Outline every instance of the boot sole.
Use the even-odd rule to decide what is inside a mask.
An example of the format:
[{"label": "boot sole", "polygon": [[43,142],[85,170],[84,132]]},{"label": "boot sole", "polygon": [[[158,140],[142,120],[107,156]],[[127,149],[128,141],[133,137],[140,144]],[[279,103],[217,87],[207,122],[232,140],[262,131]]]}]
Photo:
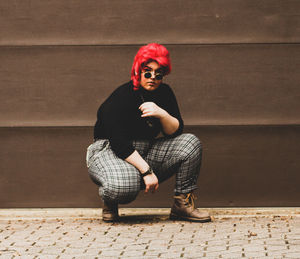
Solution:
[{"label": "boot sole", "polygon": [[102,217],[102,220],[105,222],[115,222],[119,221],[119,217],[117,218],[110,218]]},{"label": "boot sole", "polygon": [[169,217],[171,219],[169,220],[174,220],[189,221],[198,222],[202,223],[211,222],[211,217],[201,218],[202,219],[191,217],[187,217],[176,215],[178,214],[171,213]]}]

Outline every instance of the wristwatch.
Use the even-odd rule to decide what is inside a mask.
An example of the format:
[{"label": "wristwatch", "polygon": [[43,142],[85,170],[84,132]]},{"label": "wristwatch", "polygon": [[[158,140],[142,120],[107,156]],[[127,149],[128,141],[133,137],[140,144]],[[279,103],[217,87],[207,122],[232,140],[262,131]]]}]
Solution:
[{"label": "wristwatch", "polygon": [[149,169],[144,173],[140,173],[142,177],[144,177],[153,173],[155,172],[153,170],[150,166]]}]

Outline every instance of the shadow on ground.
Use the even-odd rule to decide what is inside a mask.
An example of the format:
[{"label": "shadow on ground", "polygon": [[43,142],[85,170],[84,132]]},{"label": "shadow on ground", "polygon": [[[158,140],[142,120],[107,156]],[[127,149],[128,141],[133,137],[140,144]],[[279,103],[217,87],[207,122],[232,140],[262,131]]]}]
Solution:
[{"label": "shadow on ground", "polygon": [[167,215],[154,215],[156,214],[150,215],[123,215],[121,214],[119,219],[117,222],[113,222],[117,224],[123,224],[121,223],[128,224],[148,224],[162,222],[166,221],[170,221],[169,216]]}]

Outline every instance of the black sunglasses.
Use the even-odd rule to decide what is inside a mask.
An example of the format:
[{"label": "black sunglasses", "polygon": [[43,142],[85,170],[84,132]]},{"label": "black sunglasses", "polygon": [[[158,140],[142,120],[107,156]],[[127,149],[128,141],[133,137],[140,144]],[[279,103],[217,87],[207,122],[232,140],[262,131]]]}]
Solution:
[{"label": "black sunglasses", "polygon": [[[144,73],[144,77],[147,78],[147,79],[152,77],[152,72],[148,71],[144,72],[142,73]],[[158,73],[156,74],[155,75],[155,79],[158,80],[162,80],[163,78],[163,74]]]}]

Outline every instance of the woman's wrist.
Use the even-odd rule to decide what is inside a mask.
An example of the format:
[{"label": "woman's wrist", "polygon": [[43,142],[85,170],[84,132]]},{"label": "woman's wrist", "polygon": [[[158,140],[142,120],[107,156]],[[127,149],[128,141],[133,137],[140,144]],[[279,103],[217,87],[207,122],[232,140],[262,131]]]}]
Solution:
[{"label": "woman's wrist", "polygon": [[145,177],[146,176],[154,173],[152,168],[150,166],[149,168],[146,172],[142,173],[140,173],[142,177]]},{"label": "woman's wrist", "polygon": [[160,118],[160,123],[161,121],[162,128],[165,134],[170,135],[174,134],[176,132],[180,125],[179,120],[171,115],[167,113],[167,116]]},{"label": "woman's wrist", "polygon": [[160,112],[159,119],[163,119],[167,117],[169,115],[168,112],[161,108],[160,107]]},{"label": "woman's wrist", "polygon": [[139,170],[142,175],[143,174],[147,172],[150,168],[151,167],[147,164],[148,165],[142,166]]},{"label": "woman's wrist", "polygon": [[141,157],[139,153],[135,150],[130,156],[124,160],[128,162],[137,168],[140,172],[141,173],[142,173],[146,172],[149,168],[149,166],[147,162]]}]

